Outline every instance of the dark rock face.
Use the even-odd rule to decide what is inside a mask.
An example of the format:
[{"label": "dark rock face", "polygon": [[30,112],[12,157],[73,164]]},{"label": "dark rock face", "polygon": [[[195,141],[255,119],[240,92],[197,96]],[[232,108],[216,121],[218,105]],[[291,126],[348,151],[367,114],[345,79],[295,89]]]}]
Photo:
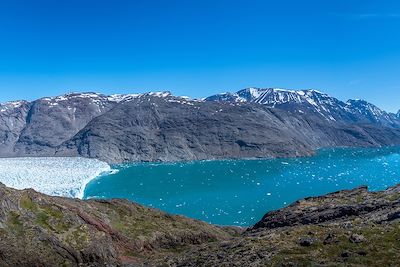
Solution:
[{"label": "dark rock face", "polygon": [[391,198],[400,197],[400,187],[398,186],[379,193],[372,193],[367,191],[367,187],[361,187],[356,189],[340,191],[320,197],[306,199],[298,201],[287,207],[280,210],[267,213],[250,231],[256,231],[259,229],[273,229],[283,227],[289,227],[299,225],[308,225],[345,221],[349,218],[354,216],[361,217],[366,217],[365,221],[369,220],[380,223],[384,221],[393,220],[397,219],[396,215],[400,209],[400,199],[391,200]]},{"label": "dark rock face", "polygon": [[[0,157],[21,156],[77,156],[92,157],[113,163],[132,161],[166,161],[234,158],[310,156],[316,149],[323,147],[348,146],[379,146],[400,144],[400,129],[388,123],[383,124],[378,121],[351,119],[350,112],[333,113],[333,108],[338,106],[348,110],[349,105],[316,91],[256,91],[249,89],[237,94],[243,101],[237,102],[224,98],[223,101],[201,101],[171,96],[168,92],[136,95],[119,95],[109,96],[93,93],[71,94],[50,98],[43,98],[30,103],[23,101],[7,103],[0,107]],[[246,101],[257,94],[258,98],[253,101]],[[270,92],[278,93],[271,96]],[[308,101],[306,106],[303,101]]]},{"label": "dark rock face", "polygon": [[300,247],[301,246],[308,247],[314,244],[315,242],[314,238],[310,237],[301,237],[299,240]]},{"label": "dark rock face", "polygon": [[359,243],[366,242],[366,240],[364,236],[362,235],[356,234],[354,233],[350,236],[349,240],[354,243],[358,243],[357,244]]},{"label": "dark rock face", "polygon": [[26,155],[41,156],[47,156],[54,155],[55,147],[74,136],[80,130],[87,125],[89,121],[107,111],[117,104],[119,99],[117,96],[112,97],[94,93],[84,93],[80,94],[72,93],[63,96],[48,98],[43,98],[32,102],[20,101],[10,102],[0,105],[0,114],[1,156],[22,156]]},{"label": "dark rock face", "polygon": [[18,140],[14,148],[15,152],[22,155],[27,154],[32,154],[45,155],[54,153],[54,148],[74,136],[77,132],[83,128],[94,118],[111,109],[116,103],[109,100],[106,96],[95,94],[68,94],[70,95],[52,98],[43,98],[33,102],[26,117],[26,124],[24,128],[21,132]]},{"label": "dark rock face", "polygon": [[26,125],[26,119],[28,115],[29,111],[31,107],[31,103],[24,101],[17,101],[13,102],[9,102],[4,104],[0,104],[0,149],[1,153],[5,156],[14,154],[14,146],[18,141],[21,134]]}]

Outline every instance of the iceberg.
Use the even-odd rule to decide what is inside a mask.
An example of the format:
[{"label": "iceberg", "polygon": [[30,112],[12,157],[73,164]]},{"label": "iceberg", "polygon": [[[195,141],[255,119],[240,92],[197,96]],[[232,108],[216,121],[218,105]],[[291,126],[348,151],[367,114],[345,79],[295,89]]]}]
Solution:
[{"label": "iceberg", "polygon": [[31,188],[42,193],[55,196],[59,196],[75,198],[83,198],[85,187],[91,180],[101,175],[112,171],[110,165],[97,159],[62,157],[45,157],[41,158],[6,158],[0,159],[0,181],[9,187],[17,189],[24,189]]}]

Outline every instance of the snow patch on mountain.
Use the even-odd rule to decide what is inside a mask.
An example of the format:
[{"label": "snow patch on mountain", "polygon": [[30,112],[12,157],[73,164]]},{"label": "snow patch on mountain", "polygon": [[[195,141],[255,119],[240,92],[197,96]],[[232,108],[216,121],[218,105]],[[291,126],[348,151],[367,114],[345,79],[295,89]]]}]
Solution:
[{"label": "snow patch on mountain", "polygon": [[365,116],[376,122],[378,122],[384,119],[386,120],[390,120],[390,115],[386,112],[380,109],[374,105],[364,100],[358,99],[354,100],[348,100],[347,103],[348,107],[349,105],[349,109]]},{"label": "snow patch on mountain", "polygon": [[5,112],[11,110],[17,109],[21,107],[25,104],[29,102],[25,101],[21,100],[23,101],[12,101],[1,103],[0,104],[0,112]]},{"label": "snow patch on mountain", "polygon": [[139,97],[147,95],[161,97],[166,97],[171,95],[171,93],[167,91],[162,91],[158,92],[151,92],[139,94],[118,94],[106,95],[98,93],[89,92],[85,93],[76,93],[74,92],[59,96],[51,97],[46,97],[39,99],[43,101],[54,102],[59,102],[68,101],[76,99],[88,99],[94,102],[99,102],[103,101],[116,102],[116,103],[128,101],[133,99]]}]

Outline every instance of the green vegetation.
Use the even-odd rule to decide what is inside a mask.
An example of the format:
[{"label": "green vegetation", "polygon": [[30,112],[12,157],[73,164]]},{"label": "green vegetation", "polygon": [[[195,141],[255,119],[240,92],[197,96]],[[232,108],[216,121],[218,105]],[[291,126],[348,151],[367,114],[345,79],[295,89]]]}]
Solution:
[{"label": "green vegetation", "polygon": [[10,211],[8,214],[7,223],[8,227],[10,227],[17,235],[21,235],[23,232],[24,231],[23,224],[20,219],[20,215],[18,212],[14,211]]},{"label": "green vegetation", "polygon": [[56,233],[62,233],[67,231],[70,227],[69,223],[63,220],[63,215],[61,211],[58,207],[47,204],[39,204],[33,201],[31,197],[27,193],[23,193],[20,199],[20,207],[29,211],[33,213],[36,218],[35,221],[36,224],[48,230],[52,231]]},{"label": "green vegetation", "polygon": [[[270,240],[262,246],[270,246],[272,242],[279,242],[279,247],[272,259],[271,266],[281,266],[291,262],[296,264],[296,266],[312,266],[316,264],[323,264],[327,266],[336,266],[340,263],[347,265],[351,264],[363,266],[390,266],[395,262],[400,262],[400,225],[396,224],[383,226],[371,224],[349,230],[337,227],[302,226],[295,230],[291,231],[284,241]],[[298,241],[302,236],[311,236],[316,242],[309,246],[301,246]],[[351,242],[349,238],[352,233],[356,233],[365,237],[365,241],[358,243]],[[335,237],[332,243],[327,244],[323,242],[330,233]]]},{"label": "green vegetation", "polygon": [[67,233],[65,238],[66,242],[72,246],[77,248],[78,249],[83,249],[89,242],[90,234],[89,236],[88,230],[86,225],[82,225],[72,229]]},{"label": "green vegetation", "polygon": [[25,209],[32,211],[36,211],[37,210],[37,206],[27,194],[23,194],[20,199],[20,206]]}]

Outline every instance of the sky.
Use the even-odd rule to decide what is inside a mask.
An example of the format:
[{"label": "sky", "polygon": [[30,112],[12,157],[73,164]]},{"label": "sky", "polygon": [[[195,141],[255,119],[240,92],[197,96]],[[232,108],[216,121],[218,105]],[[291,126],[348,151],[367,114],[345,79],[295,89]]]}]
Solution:
[{"label": "sky", "polygon": [[278,1],[228,0],[108,0],[0,0],[0,101],[23,99],[31,100],[41,97],[81,91],[93,91],[109,94],[169,90],[174,94],[199,98],[226,91],[235,91],[248,87],[275,87],[293,89],[317,89],[343,100],[358,98],[367,100],[393,113],[400,108],[400,1],[342,0],[282,0]]}]

